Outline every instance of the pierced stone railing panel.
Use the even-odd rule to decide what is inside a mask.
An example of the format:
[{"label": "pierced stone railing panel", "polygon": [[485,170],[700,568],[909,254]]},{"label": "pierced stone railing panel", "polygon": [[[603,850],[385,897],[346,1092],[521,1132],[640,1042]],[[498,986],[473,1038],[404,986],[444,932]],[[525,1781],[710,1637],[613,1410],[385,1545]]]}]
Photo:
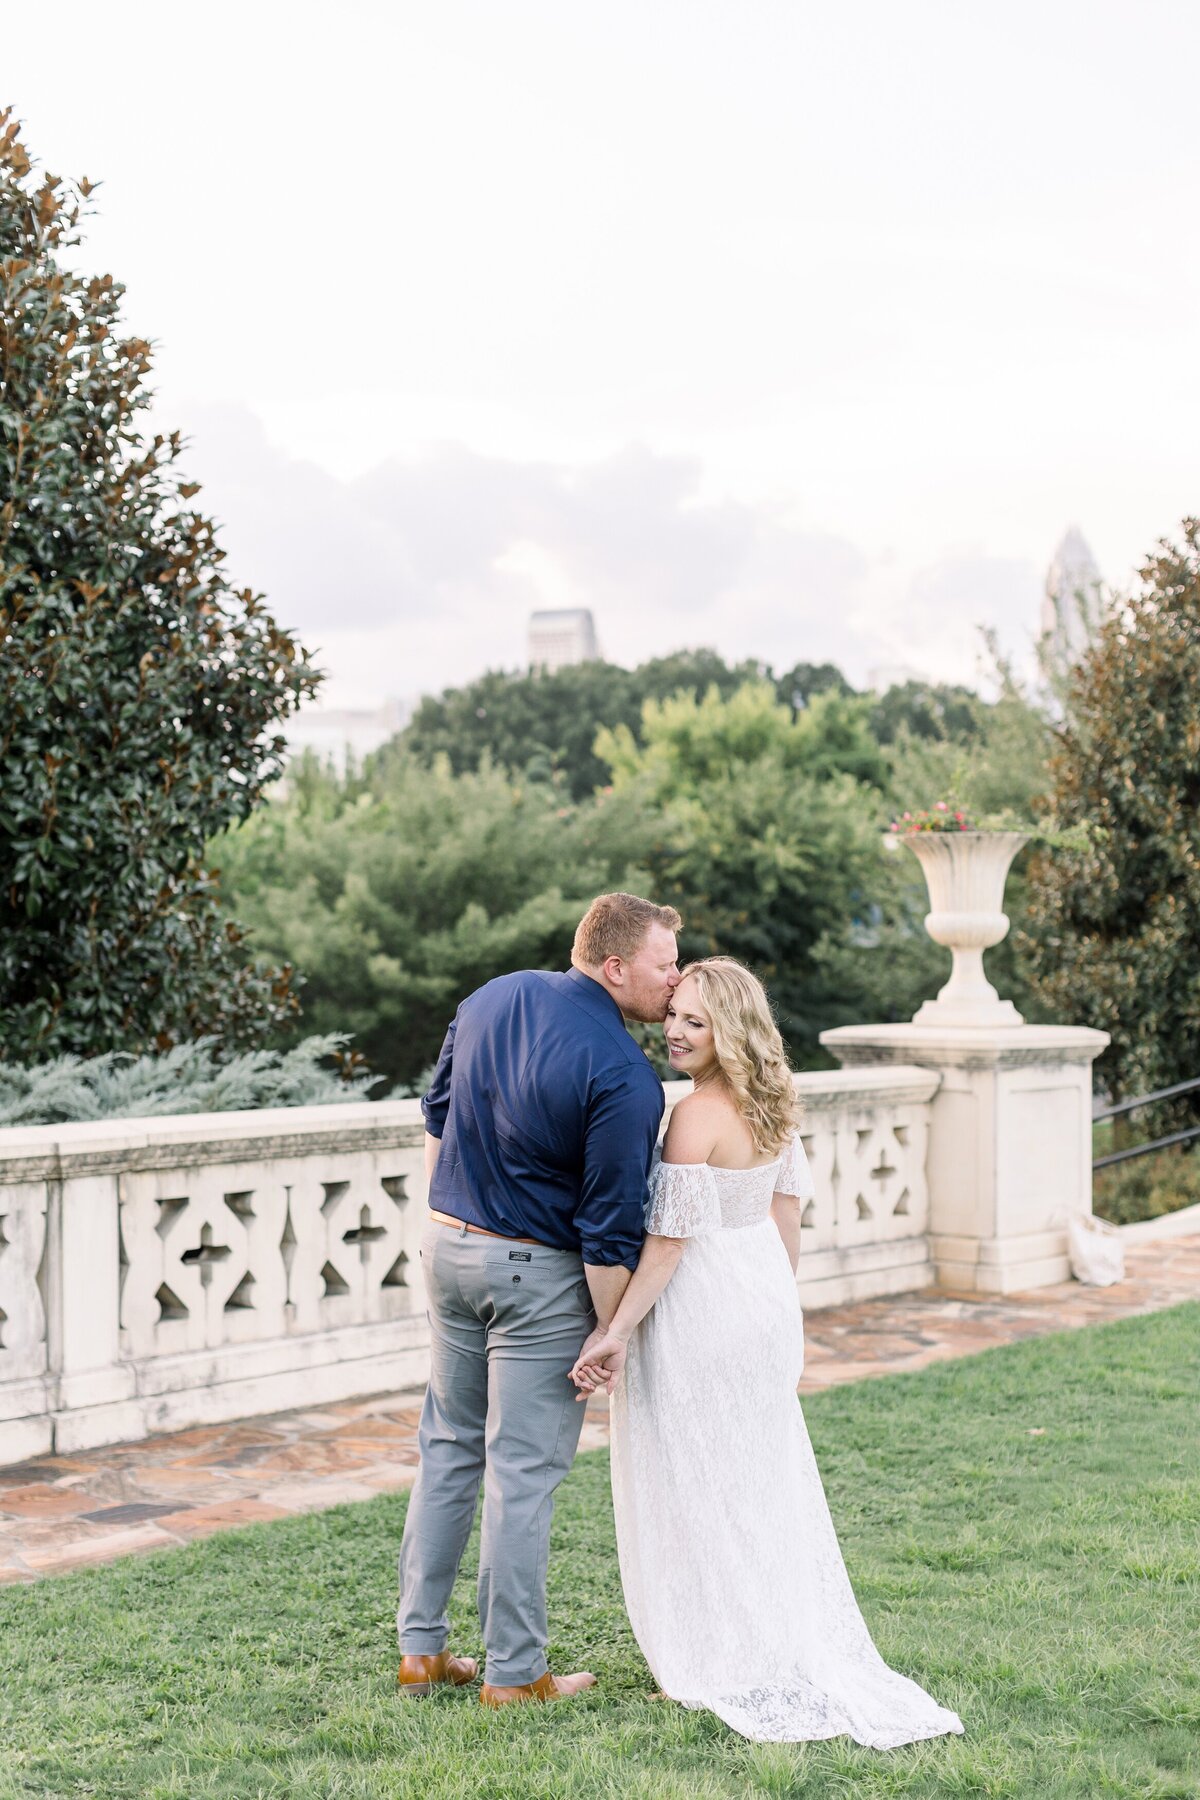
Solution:
[{"label": "pierced stone railing panel", "polygon": [[121,1263],[120,1323],[122,1356],[144,1357],[211,1348],[248,1339],[281,1335],[287,1329],[287,1277],[280,1248],[287,1214],[287,1193],[274,1164],[220,1164],[123,1174],[119,1179]]},{"label": "pierced stone railing panel", "polygon": [[412,1312],[412,1246],[408,1243],[409,1185],[415,1174],[413,1151],[346,1150],[321,1158],[272,1159],[258,1163],[224,1163],[124,1174],[120,1179],[121,1278],[121,1352],[128,1358],[150,1357],[395,1319]]},{"label": "pierced stone railing panel", "polygon": [[414,1155],[367,1153],[329,1160],[327,1167],[297,1169],[295,1181],[289,1184],[289,1223],[291,1230],[288,1285],[293,1330],[304,1331],[404,1317],[412,1311],[416,1253],[414,1228],[425,1209],[422,1171],[420,1204],[413,1208],[410,1187],[417,1175]]},{"label": "pierced stone railing panel", "polygon": [[833,1248],[837,1241],[836,1168],[836,1136],[827,1119],[810,1111],[802,1119],[801,1137],[813,1177],[814,1194],[802,1207],[802,1254]]},{"label": "pierced stone railing panel", "polygon": [[864,1071],[807,1073],[796,1077],[802,1105],[802,1135],[813,1173],[816,1196],[804,1209],[798,1281],[803,1301],[809,1307],[929,1285],[934,1277],[928,1246],[929,1194],[926,1170],[930,1105],[941,1079],[936,1073],[912,1067],[873,1072]]},{"label": "pierced stone railing panel", "polygon": [[844,1246],[918,1236],[928,1228],[928,1194],[923,1165],[928,1128],[920,1119],[900,1123],[859,1110],[845,1119],[835,1134],[836,1241]]},{"label": "pierced stone railing panel", "polygon": [[39,1277],[45,1246],[47,1206],[46,1183],[24,1182],[0,1186],[0,1383],[28,1380],[43,1375],[48,1365],[47,1324]]}]

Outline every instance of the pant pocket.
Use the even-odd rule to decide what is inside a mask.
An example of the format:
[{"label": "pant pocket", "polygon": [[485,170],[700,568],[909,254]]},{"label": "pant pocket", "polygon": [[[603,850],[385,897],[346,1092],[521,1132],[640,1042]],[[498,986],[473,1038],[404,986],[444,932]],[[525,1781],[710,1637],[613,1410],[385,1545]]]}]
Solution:
[{"label": "pant pocket", "polygon": [[512,1342],[534,1343],[539,1339],[564,1339],[576,1332],[586,1336],[591,1320],[590,1290],[566,1260],[539,1258],[535,1252],[529,1262],[498,1256],[489,1257],[487,1275],[489,1290],[495,1313],[497,1331]]}]

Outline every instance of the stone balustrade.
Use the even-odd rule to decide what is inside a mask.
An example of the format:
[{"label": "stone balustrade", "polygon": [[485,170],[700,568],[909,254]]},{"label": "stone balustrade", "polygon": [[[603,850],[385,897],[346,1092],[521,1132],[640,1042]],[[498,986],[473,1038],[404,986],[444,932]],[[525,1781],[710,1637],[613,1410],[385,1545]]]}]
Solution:
[{"label": "stone balustrade", "polygon": [[[427,1200],[418,1102],[400,1101],[0,1130],[0,1464],[222,1420],[418,1384],[427,1373],[428,1343],[417,1248]],[[903,1066],[800,1075],[805,1139],[818,1191],[805,1210],[800,1292],[806,1306],[922,1287],[932,1281],[926,1165],[931,1101],[942,1079],[936,1071]],[[669,1104],[689,1089],[671,1082]]]},{"label": "stone balustrade", "polygon": [[53,1448],[61,1452],[185,1426],[417,1383],[427,1371],[427,1339],[415,1244],[424,1207],[423,1129],[416,1101],[203,1115],[0,1131],[0,1463]]},{"label": "stone balustrade", "polygon": [[931,1104],[942,1080],[937,1072],[910,1065],[882,1069],[805,1073],[795,1077],[802,1104],[802,1137],[813,1173],[815,1197],[805,1205],[798,1286],[803,1305],[811,1307],[918,1289],[934,1282],[929,1245],[929,1193],[927,1173]]}]

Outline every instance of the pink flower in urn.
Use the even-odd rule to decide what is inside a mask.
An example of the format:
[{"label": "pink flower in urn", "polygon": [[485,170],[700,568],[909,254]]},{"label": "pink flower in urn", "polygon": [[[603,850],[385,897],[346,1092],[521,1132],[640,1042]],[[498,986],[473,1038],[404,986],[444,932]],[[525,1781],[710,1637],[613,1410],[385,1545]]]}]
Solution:
[{"label": "pink flower in urn", "polygon": [[904,812],[899,821],[893,821],[891,829],[905,835],[933,832],[965,832],[974,829],[967,814],[960,810],[952,810],[950,803],[944,800],[931,803],[930,808]]}]

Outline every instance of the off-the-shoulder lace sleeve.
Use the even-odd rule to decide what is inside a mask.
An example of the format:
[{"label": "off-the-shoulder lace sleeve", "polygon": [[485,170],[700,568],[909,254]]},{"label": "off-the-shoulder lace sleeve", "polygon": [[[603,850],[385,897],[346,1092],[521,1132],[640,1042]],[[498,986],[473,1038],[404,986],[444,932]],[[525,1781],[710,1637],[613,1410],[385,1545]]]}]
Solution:
[{"label": "off-the-shoulder lace sleeve", "polygon": [[815,1191],[810,1167],[799,1133],[794,1133],[785,1148],[781,1165],[774,1184],[774,1191],[806,1200],[813,1197]]},{"label": "off-the-shoulder lace sleeve", "polygon": [[719,1229],[721,1224],[720,1201],[716,1180],[707,1164],[673,1164],[659,1162],[653,1169],[650,1179],[650,1195],[645,1224],[647,1234],[675,1237],[691,1237]]}]

